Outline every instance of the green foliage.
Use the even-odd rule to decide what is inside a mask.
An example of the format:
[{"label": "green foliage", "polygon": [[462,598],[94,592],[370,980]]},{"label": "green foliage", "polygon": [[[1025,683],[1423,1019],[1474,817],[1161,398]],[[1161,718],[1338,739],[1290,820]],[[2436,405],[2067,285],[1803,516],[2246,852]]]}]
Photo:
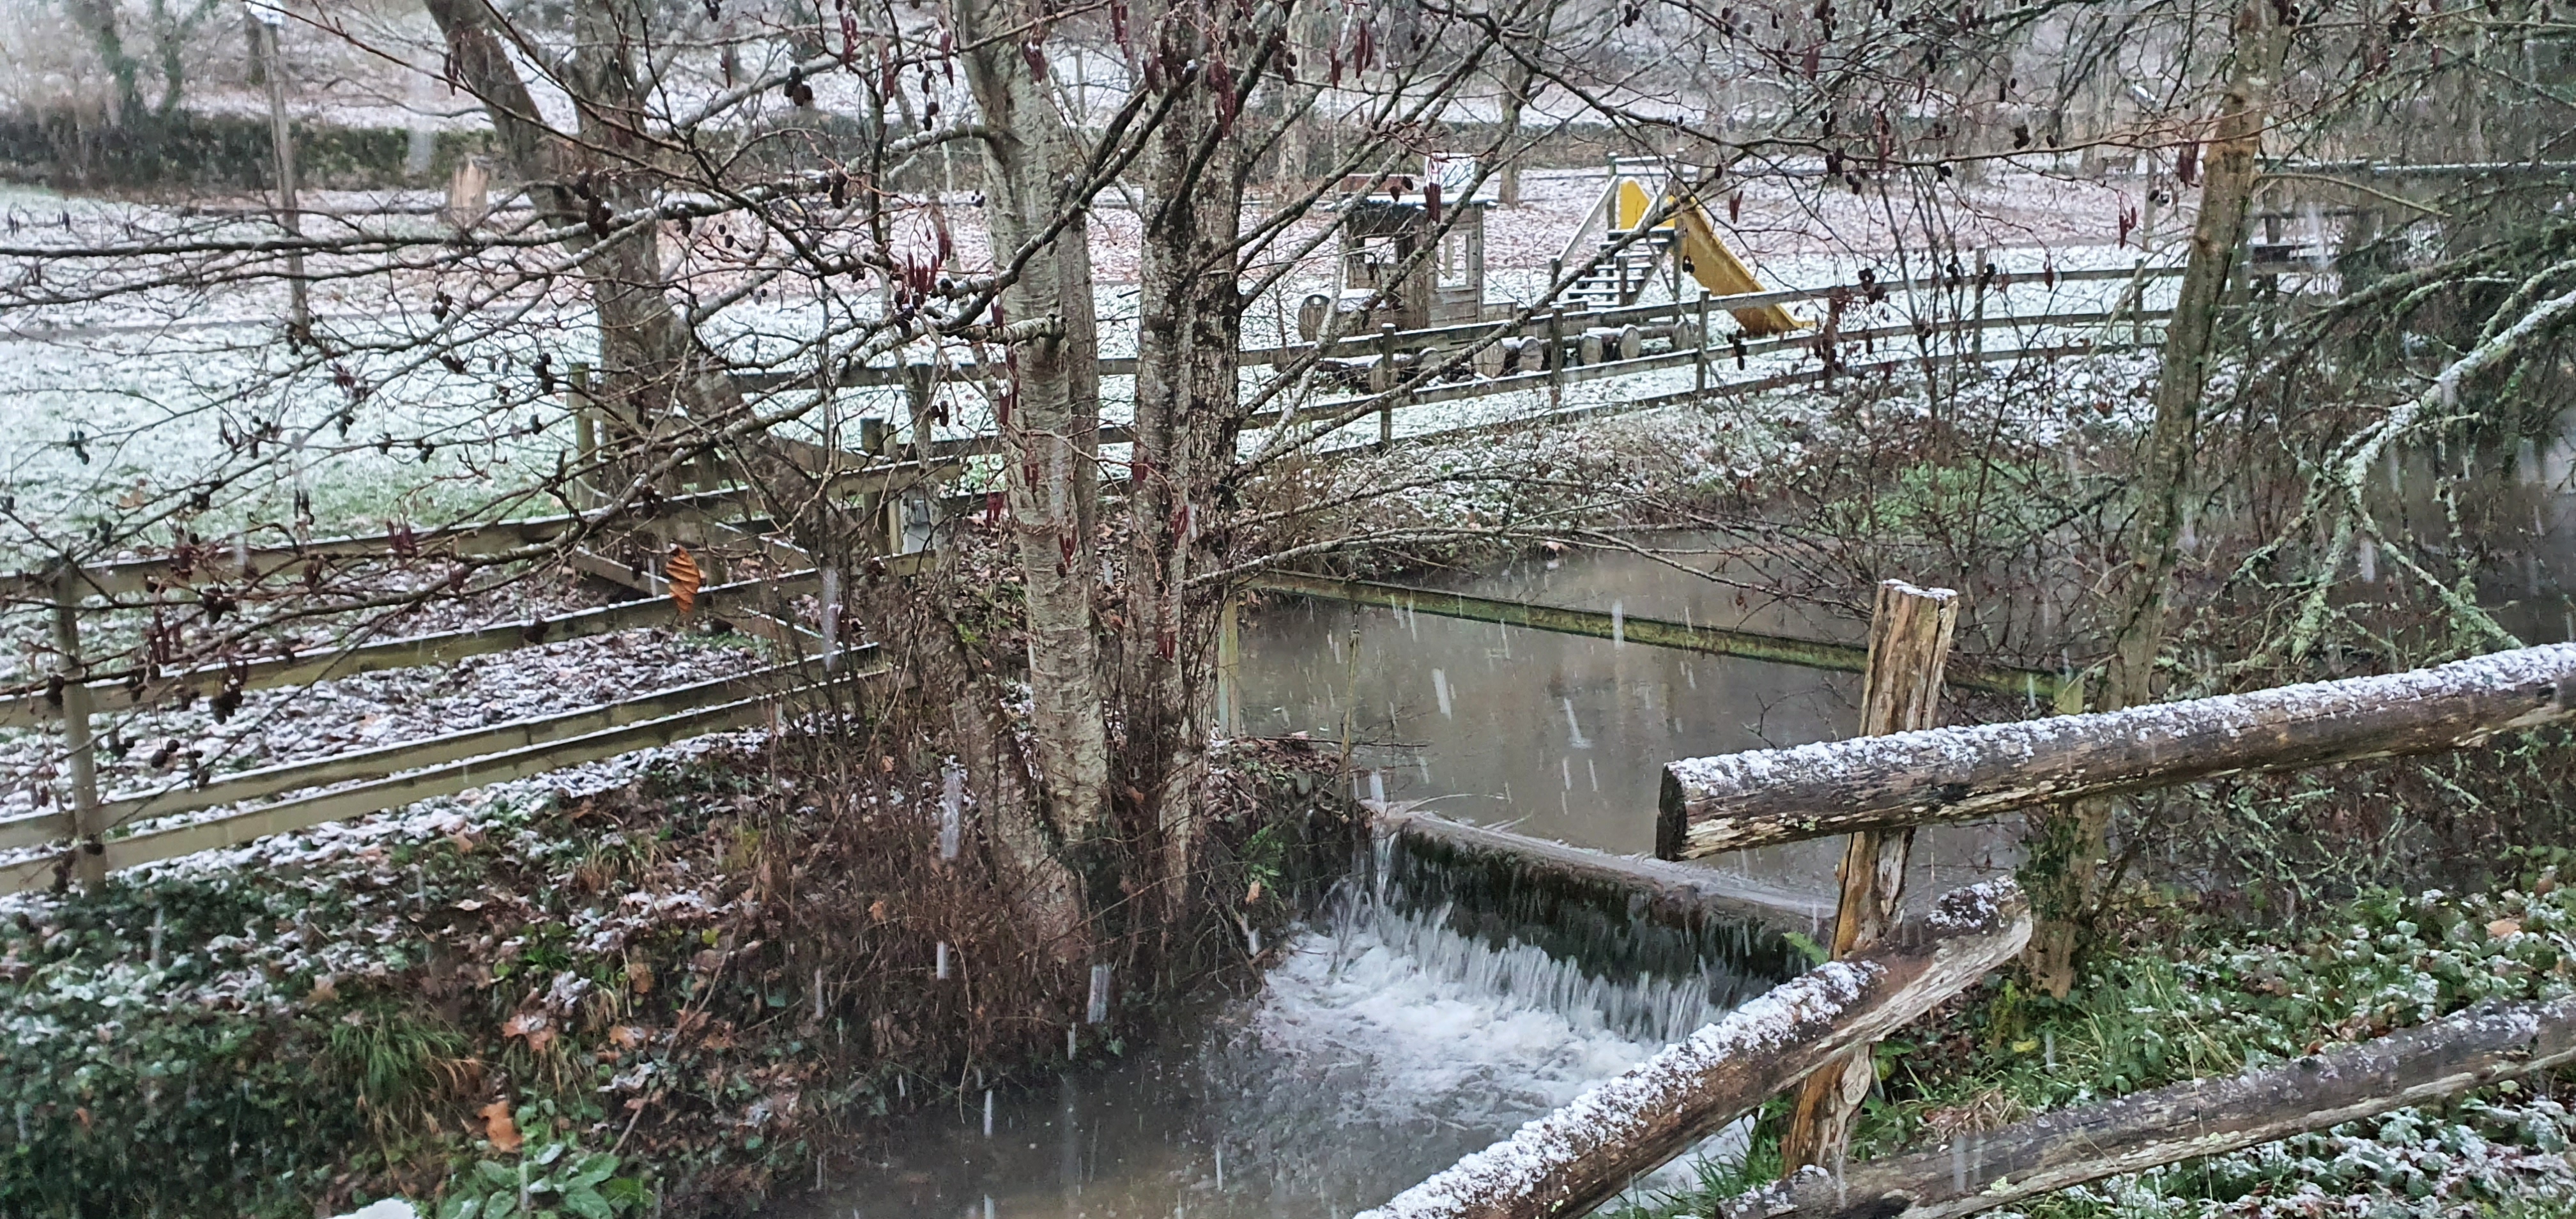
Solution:
[{"label": "green foliage", "polygon": [[[2537,848],[2514,857],[2525,879],[2550,883],[2477,895],[2371,893],[2292,936],[2211,929],[2169,945],[2097,959],[2067,1000],[2051,1000],[1998,977],[1913,1040],[1879,1046],[1880,1090],[1865,1107],[1853,1140],[1856,1160],[1895,1154],[1946,1138],[1942,1131],[1999,1127],[2030,1113],[2081,1105],[2197,1077],[2225,1075],[2438,1018],[2482,1001],[2548,1001],[2576,991],[2576,891],[2555,887],[2564,848]],[[2493,1215],[2561,1214],[2576,1203],[2576,1173],[2565,1156],[2576,1120],[2551,1098],[2507,1082],[2437,1110],[2411,1111],[2043,1198],[2025,1209],[2028,1219],[2156,1219],[2209,1214],[2203,1204],[2228,1204],[2230,1214]],[[1776,1178],[1780,1165],[1773,1116],[1758,1124],[1744,1165],[1704,1167],[1697,1187],[1642,1208],[1654,1214],[1706,1213],[1709,1202]],[[2360,1209],[2284,1210],[2312,1187],[2330,1198],[2361,1197]]]},{"label": "green foliage", "polygon": [[[436,1211],[438,1219],[560,1219],[563,1215],[584,1219],[606,1219],[650,1207],[653,1194],[637,1178],[616,1176],[621,1160],[608,1152],[585,1153],[573,1139],[526,1145],[519,1156],[503,1159],[482,1159],[450,1179],[445,1198]],[[523,1127],[537,1128],[546,1116],[541,1106],[522,1106],[517,1119]]]}]

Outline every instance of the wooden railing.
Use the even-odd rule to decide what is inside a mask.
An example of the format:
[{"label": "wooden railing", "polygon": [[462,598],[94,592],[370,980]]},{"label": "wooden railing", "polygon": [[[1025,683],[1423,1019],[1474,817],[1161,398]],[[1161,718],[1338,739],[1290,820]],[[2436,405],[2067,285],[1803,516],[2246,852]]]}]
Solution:
[{"label": "wooden railing", "polygon": [[[61,723],[73,782],[68,806],[0,820],[0,851],[67,843],[64,854],[0,867],[0,893],[47,882],[62,868],[94,883],[105,871],[332,820],[730,727],[767,715],[777,690],[754,691],[752,675],[654,692],[618,702],[225,776],[105,795],[97,791],[89,717],[157,696],[291,686],[677,622],[681,613],[655,573],[585,551],[573,555],[581,569],[646,593],[641,600],[519,622],[337,646],[173,673],[95,669],[82,660],[77,619],[86,613],[150,606],[204,583],[291,579],[315,565],[374,559],[497,555],[566,540],[603,525],[597,515],[567,514],[372,535],[357,535],[191,552],[130,558],[77,568],[0,577],[0,601],[49,603],[56,623],[57,680],[0,698],[0,728]],[[1713,392],[1752,393],[1833,375],[1829,367],[1728,380],[1713,373],[1715,363],[1814,345],[1817,335],[1785,336],[1713,347],[1707,312],[1862,294],[1857,284],[1489,322],[1345,339],[1319,352],[1310,344],[1245,351],[1247,365],[1399,352],[1415,362],[1505,336],[1551,337],[1535,371],[1423,385],[1306,405],[1303,415],[1328,417],[1375,403],[1384,442],[1395,410],[1695,365],[1693,389],[1462,425],[1431,434],[1452,435],[1684,403]],[[956,477],[961,459],[1000,451],[997,436],[939,441],[922,463],[788,442],[802,464],[832,477],[835,492],[879,495]],[[1844,345],[1976,334],[2001,326],[2057,329],[2152,320],[2137,284],[2174,270],[2143,268],[2057,274],[2055,282],[2131,279],[2133,304],[2123,309],[1958,318],[1927,329],[1901,325],[1846,330],[1833,338]],[[1848,670],[1857,663],[1843,646],[1639,619],[1626,629],[1681,646]],[[796,652],[813,644],[809,631],[775,620],[750,602],[805,593],[821,578],[807,561],[787,575],[699,589],[702,613],[740,604],[739,622]],[[721,519],[754,510],[745,491],[726,484],[666,495],[655,512],[758,545],[773,560],[802,553]],[[1629,327],[1650,328],[1667,351],[1581,361],[1583,337]],[[2055,674],[1961,667],[1959,684],[2042,697],[2055,691]],[[2059,356],[2101,349],[2095,341],[1985,352],[1981,343],[1927,358],[1943,361]],[[323,788],[319,792],[143,833],[117,835],[132,823]],[[901,385],[906,369],[877,366],[844,370],[842,385]],[[1880,293],[1961,286],[1928,278],[1875,285]],[[1599,635],[1601,624],[1551,619],[1551,628]],[[797,378],[749,376],[752,385],[781,388]],[[1125,442],[1124,428],[1103,427],[1102,443]],[[1133,373],[1133,361],[1111,361],[1104,373]],[[1921,364],[1920,353],[1881,361],[1890,366]],[[1266,411],[1249,426],[1274,426],[1282,415]],[[721,469],[699,473],[705,481],[732,481]],[[1466,612],[1467,600],[1446,594],[1449,609]]]}]

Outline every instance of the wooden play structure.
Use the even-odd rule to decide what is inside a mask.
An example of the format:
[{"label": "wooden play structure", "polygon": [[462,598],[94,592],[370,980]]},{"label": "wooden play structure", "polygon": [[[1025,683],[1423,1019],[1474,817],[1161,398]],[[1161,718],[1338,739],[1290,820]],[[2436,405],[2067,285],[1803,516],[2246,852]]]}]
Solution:
[{"label": "wooden play structure", "polygon": [[[1466,324],[1508,315],[1511,305],[1485,303],[1485,230],[1491,201],[1464,195],[1461,182],[1444,185],[1438,163],[1422,176],[1354,176],[1343,183],[1334,291],[1307,295],[1298,312],[1298,333],[1308,342],[1324,332],[1327,320],[1339,314],[1338,334],[1350,336]],[[1707,212],[1662,162],[1613,159],[1604,189],[1553,269],[1580,268],[1558,297],[1568,309],[1588,312],[1633,306],[1660,275],[1678,303],[1688,276],[1709,296],[1737,296],[1768,291],[1749,266],[1730,249]],[[1748,337],[1775,337],[1798,329],[1801,323],[1779,304],[1733,309],[1737,324]]]},{"label": "wooden play structure", "polygon": [[[1680,276],[1689,275],[1710,296],[1758,294],[1769,290],[1719,236],[1715,223],[1670,168],[1655,160],[1612,159],[1605,190],[1566,246],[1559,265],[1585,268],[1565,294],[1571,304],[1585,308],[1615,308],[1634,304],[1671,257],[1673,295],[1681,298]],[[1767,337],[1795,331],[1801,324],[1780,305],[1733,310],[1738,325],[1750,336]]]},{"label": "wooden play structure", "polygon": [[[1338,206],[1344,217],[1340,228],[1336,292],[1310,294],[1301,305],[1298,321],[1301,336],[1311,342],[1332,310],[1343,312],[1342,334],[1373,333],[1387,326],[1408,330],[1484,320],[1484,225],[1488,202],[1480,199],[1444,199],[1442,183],[1435,177],[1398,176],[1379,179],[1362,176],[1345,182],[1348,192]],[[1436,242],[1428,262],[1407,273],[1417,254]]]}]

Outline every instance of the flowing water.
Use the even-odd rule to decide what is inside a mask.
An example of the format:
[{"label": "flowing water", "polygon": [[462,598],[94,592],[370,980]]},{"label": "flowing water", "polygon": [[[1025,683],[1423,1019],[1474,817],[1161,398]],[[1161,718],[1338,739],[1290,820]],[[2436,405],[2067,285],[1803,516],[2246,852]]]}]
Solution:
[{"label": "flowing water", "polygon": [[[934,1216],[952,1219],[1341,1219],[1385,1199],[1684,1035],[1792,966],[1773,936],[1643,936],[1631,928],[1539,926],[1456,907],[1438,878],[1380,854],[1308,924],[1271,949],[1274,964],[1256,995],[1223,1005],[1194,1036],[1026,1092],[967,1093],[908,1118],[876,1160],[783,1212],[813,1218]],[[1360,795],[1419,801],[1447,816],[1626,854],[1650,849],[1660,765],[1670,759],[1843,736],[1857,715],[1858,677],[1419,615],[1290,601],[1246,618],[1241,727],[1251,735],[1351,739]],[[2576,572],[2576,498],[2567,494],[2570,447],[2489,457],[2500,521],[2479,593],[2507,627],[2533,643],[2576,637],[2567,591]],[[1733,589],[1637,556],[1597,556],[1525,562],[1450,586],[1480,595],[1822,638],[1854,638],[1854,624],[1789,607],[1740,604]],[[1710,864],[1779,911],[1774,923],[1818,931],[1829,916],[1836,844],[1819,842],[1730,856]],[[1916,899],[2008,870],[2016,862],[2010,829],[1963,826],[1920,834],[1908,889]],[[2414,453],[2389,467],[2384,525],[2440,554],[2448,512],[2423,489],[2435,464],[2467,468],[2459,454]],[[2394,572],[2368,550],[2354,556],[2349,602],[2377,597]],[[1727,1135],[1698,1154],[1726,1155]]]},{"label": "flowing water", "polygon": [[[1385,848],[1306,926],[1272,948],[1275,962],[1257,995],[1224,1005],[1195,1037],[989,1103],[975,1090],[909,1119],[873,1165],[789,1211],[825,1217],[1338,1219],[1375,1204],[1707,1023],[1791,968],[1776,936],[1747,929],[1694,936],[1605,927],[1580,934],[1452,909],[1440,878],[1386,856]],[[1243,677],[1246,733],[1339,738],[1347,708],[1364,795],[1427,800],[1444,815],[1624,853],[1649,850],[1660,764],[1673,758],[1840,736],[1856,715],[1857,677],[1432,617],[1288,602],[1246,620]],[[1849,630],[1790,610],[1738,608],[1732,590],[1631,555],[1523,563],[1459,586],[1483,595],[1824,637]],[[1779,923],[1817,933],[1831,914],[1831,846],[1767,851],[1721,864],[1747,892],[1780,909]],[[2012,863],[2003,837],[1974,828],[1926,833],[1917,851],[1916,888],[1970,883]],[[1731,1139],[1720,1135],[1701,1154],[1724,1155]]]}]

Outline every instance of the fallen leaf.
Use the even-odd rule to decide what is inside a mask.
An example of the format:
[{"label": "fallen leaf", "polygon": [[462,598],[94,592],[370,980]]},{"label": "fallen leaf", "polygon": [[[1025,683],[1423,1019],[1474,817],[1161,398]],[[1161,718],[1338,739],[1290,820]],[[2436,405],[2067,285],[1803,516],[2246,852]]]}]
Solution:
[{"label": "fallen leaf", "polygon": [[504,1037],[524,1037],[531,1052],[542,1053],[549,1047],[557,1035],[546,1015],[537,1011],[515,1015],[502,1026]]},{"label": "fallen leaf", "polygon": [[888,910],[884,899],[877,899],[868,907],[868,912],[874,922],[883,923],[888,918]]},{"label": "fallen leaf", "polygon": [[626,975],[629,989],[634,993],[639,995],[651,993],[655,984],[655,975],[649,964],[637,962],[627,966]]},{"label": "fallen leaf", "polygon": [[1245,904],[1250,905],[1258,904],[1262,897],[1264,889],[1261,880],[1253,880],[1248,889],[1244,900]]},{"label": "fallen leaf", "polygon": [[484,907],[485,903],[478,899],[464,899],[455,903],[455,908],[460,911],[469,912],[478,911]]},{"label": "fallen leaf", "polygon": [[448,834],[445,839],[461,853],[470,853],[475,845],[474,839],[463,832]]},{"label": "fallen leaf", "polygon": [[631,1025],[619,1025],[610,1029],[610,1039],[613,1044],[622,1049],[633,1049],[642,1044],[649,1035],[641,1026]]},{"label": "fallen leaf", "polygon": [[477,1111],[486,1121],[486,1137],[493,1145],[495,1150],[506,1154],[516,1152],[522,1146],[522,1138],[511,1115],[508,1099],[494,1100]]},{"label": "fallen leaf", "polygon": [[2509,937],[2520,933],[2523,927],[2518,919],[2508,917],[2495,920],[2486,925],[2486,932],[2492,938],[2500,939]]},{"label": "fallen leaf", "polygon": [[304,1001],[309,1005],[317,1005],[333,1001],[337,996],[335,979],[330,975],[319,976]]},{"label": "fallen leaf", "polygon": [[683,619],[693,611],[697,593],[701,585],[702,575],[686,547],[675,545],[671,554],[664,564],[664,574],[668,582],[670,593]]}]

